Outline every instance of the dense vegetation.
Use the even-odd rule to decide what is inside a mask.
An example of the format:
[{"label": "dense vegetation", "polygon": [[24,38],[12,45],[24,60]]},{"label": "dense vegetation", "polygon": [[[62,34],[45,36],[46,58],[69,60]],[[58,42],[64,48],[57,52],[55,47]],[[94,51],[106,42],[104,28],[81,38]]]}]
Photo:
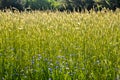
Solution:
[{"label": "dense vegetation", "polygon": [[0,0],[0,8],[3,9],[14,7],[21,11],[24,11],[26,7],[27,8],[34,10],[57,10],[55,9],[62,11],[66,10],[69,11],[75,11],[73,10],[78,11],[85,10],[85,9],[89,10],[94,8],[96,11],[100,10],[105,7],[106,8],[108,8],[112,10],[116,10],[116,8],[120,8],[120,0]]},{"label": "dense vegetation", "polygon": [[0,64],[0,80],[120,80],[120,12],[118,9],[116,12],[108,11],[105,14],[104,11],[103,11],[96,13],[91,11],[91,13],[79,13],[73,12],[75,13],[69,13],[69,14],[65,12],[62,13],[58,12],[35,12],[27,13],[29,12],[17,13],[18,12],[13,13],[9,12],[9,11],[5,13],[4,12],[0,12]]}]

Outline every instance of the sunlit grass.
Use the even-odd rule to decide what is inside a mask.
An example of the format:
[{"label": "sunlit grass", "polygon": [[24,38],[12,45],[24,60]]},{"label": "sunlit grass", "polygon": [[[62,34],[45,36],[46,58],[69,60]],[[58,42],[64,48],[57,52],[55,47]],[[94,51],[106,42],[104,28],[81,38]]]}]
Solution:
[{"label": "sunlit grass", "polygon": [[30,12],[16,13],[12,13],[8,11],[9,12],[3,13],[5,12],[0,12],[0,80],[119,80],[120,78],[120,11],[113,12],[109,11],[105,13],[104,11],[96,13],[95,12],[87,13],[75,13],[77,12],[72,13],[62,12],[64,13],[58,12],[39,12],[39,11],[28,13]]}]

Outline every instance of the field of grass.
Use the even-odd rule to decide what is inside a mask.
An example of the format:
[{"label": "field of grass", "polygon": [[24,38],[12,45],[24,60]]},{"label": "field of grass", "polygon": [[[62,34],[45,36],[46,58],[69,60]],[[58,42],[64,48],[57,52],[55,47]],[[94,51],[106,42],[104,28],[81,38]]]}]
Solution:
[{"label": "field of grass", "polygon": [[3,13],[5,12],[0,12],[0,80],[120,80],[120,12],[119,10],[115,12],[107,11],[106,13],[102,11],[97,13],[93,12],[89,13],[79,13],[73,12],[75,13],[70,13],[62,12],[64,13],[56,12],[38,12],[38,11],[30,13],[26,12],[20,13],[12,13],[8,11],[9,12]]}]

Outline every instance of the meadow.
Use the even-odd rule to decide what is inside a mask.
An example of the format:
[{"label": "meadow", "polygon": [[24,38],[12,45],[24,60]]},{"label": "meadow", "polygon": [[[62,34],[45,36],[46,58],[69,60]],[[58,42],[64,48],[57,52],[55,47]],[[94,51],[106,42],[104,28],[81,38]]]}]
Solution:
[{"label": "meadow", "polygon": [[9,11],[5,12],[0,12],[0,80],[120,80],[120,9],[115,12],[110,11],[104,12],[106,11],[97,12],[91,11],[89,14],[88,12],[82,13],[72,12],[74,13],[60,12],[48,12],[50,11],[42,12],[43,11],[27,12],[19,13],[17,12],[13,13]]}]

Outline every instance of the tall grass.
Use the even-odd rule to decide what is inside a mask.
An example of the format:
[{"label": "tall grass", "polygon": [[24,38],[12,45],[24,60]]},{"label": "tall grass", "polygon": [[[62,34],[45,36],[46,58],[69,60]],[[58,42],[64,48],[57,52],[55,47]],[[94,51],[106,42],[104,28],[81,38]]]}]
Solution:
[{"label": "tall grass", "polygon": [[56,12],[35,12],[27,13],[29,12],[19,13],[12,13],[8,11],[9,12],[3,13],[5,12],[0,12],[0,80],[120,80],[120,11],[113,12],[109,11],[105,12],[107,13],[102,12],[94,13],[96,12],[86,13],[79,13],[73,12],[75,13],[70,13],[62,12],[64,13]]}]

